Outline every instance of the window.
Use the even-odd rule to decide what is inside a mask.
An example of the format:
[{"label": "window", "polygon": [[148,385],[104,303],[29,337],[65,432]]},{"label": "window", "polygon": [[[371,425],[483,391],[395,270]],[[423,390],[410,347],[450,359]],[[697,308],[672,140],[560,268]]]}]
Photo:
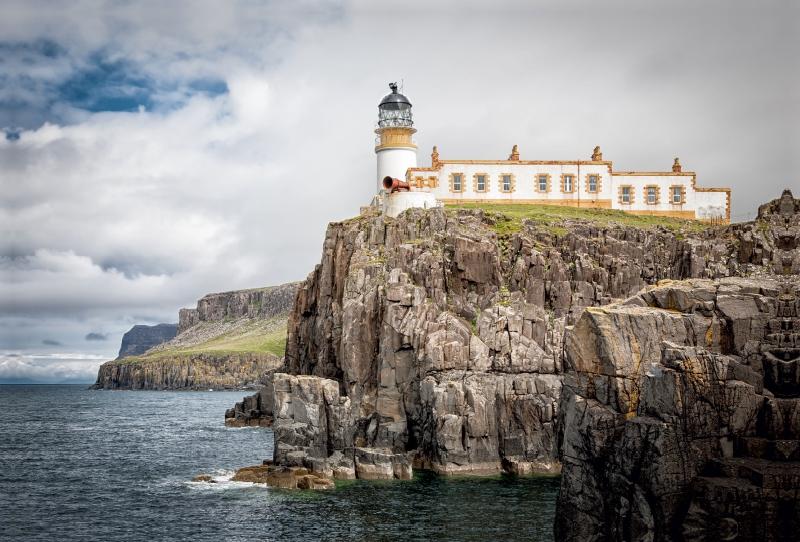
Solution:
[{"label": "window", "polygon": [[656,188],[654,187],[648,187],[647,190],[647,200],[648,204],[655,204],[656,202]]},{"label": "window", "polygon": [[477,178],[477,191],[482,192],[486,191],[486,176],[484,175],[478,175]]},{"label": "window", "polygon": [[589,175],[588,190],[588,192],[597,192],[598,190],[598,176],[596,175]]},{"label": "window", "polygon": [[540,174],[539,176],[538,174],[538,191],[541,192],[547,192],[548,190],[548,175],[544,174]]},{"label": "window", "polygon": [[573,184],[574,176],[570,174],[563,176],[563,190],[565,193],[569,193],[573,192]]},{"label": "window", "polygon": [[631,202],[631,188],[626,186],[621,188],[622,192],[621,193],[622,204],[630,204]]},{"label": "window", "polygon": [[678,186],[673,186],[672,189],[672,203],[675,204],[681,204],[683,201],[682,194],[682,187]]},{"label": "window", "polygon": [[460,174],[454,174],[453,177],[453,191],[458,192],[462,191],[462,175]]},{"label": "window", "polygon": [[515,175],[511,173],[500,173],[498,177],[498,185],[501,192],[506,193],[511,193],[515,191]]}]

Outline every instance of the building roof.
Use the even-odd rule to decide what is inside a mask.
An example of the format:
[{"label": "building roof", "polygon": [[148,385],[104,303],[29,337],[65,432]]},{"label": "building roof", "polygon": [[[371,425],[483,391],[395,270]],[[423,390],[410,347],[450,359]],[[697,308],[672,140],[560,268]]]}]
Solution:
[{"label": "building roof", "polygon": [[390,110],[401,110],[410,109],[412,105],[406,96],[397,92],[397,87],[396,83],[390,83],[391,93],[385,96],[379,104],[379,109]]}]

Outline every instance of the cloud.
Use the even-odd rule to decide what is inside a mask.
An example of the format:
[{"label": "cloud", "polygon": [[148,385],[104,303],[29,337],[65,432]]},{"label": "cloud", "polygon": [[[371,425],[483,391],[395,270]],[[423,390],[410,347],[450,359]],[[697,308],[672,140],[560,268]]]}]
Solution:
[{"label": "cloud", "polygon": [[61,342],[51,339],[44,339],[41,344],[52,346],[61,346],[62,344]]},{"label": "cloud", "polygon": [[[0,18],[0,129],[0,228],[9,235],[0,236],[0,344],[16,352],[49,352],[55,344],[42,344],[42,337],[61,343],[63,352],[113,359],[123,333],[134,324],[174,321],[179,307],[193,306],[203,294],[303,279],[318,261],[327,222],[351,217],[374,195],[375,171],[372,130],[377,105],[389,81],[403,80],[417,120],[420,165],[435,143],[444,159],[504,158],[516,143],[524,159],[586,159],[598,143],[617,170],[667,170],[675,156],[698,175],[699,186],[732,186],[734,214],[752,211],[766,198],[777,196],[793,176],[789,158],[798,144],[798,71],[792,70],[795,35],[786,26],[797,8],[782,4],[771,9],[710,3],[641,4],[578,2],[405,2],[401,12],[374,2],[226,2],[196,1],[119,3],[103,0],[45,4],[6,0]],[[84,341],[87,328],[104,330],[107,341]]]},{"label": "cloud", "polygon": [[86,381],[91,381],[95,379],[100,362],[99,356],[73,354],[56,354],[45,356],[26,353],[7,352],[0,352],[0,379],[21,379],[26,378],[45,383],[52,383],[67,379],[74,379]]},{"label": "cloud", "polygon": [[85,336],[85,340],[88,341],[106,341],[107,339],[107,335],[105,334],[94,332],[90,332]]}]

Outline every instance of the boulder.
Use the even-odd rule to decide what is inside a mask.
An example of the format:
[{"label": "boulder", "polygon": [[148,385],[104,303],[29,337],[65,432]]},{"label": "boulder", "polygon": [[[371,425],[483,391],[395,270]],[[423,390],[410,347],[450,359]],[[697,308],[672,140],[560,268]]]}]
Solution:
[{"label": "boulder", "polygon": [[290,489],[334,489],[334,482],[319,473],[310,472],[306,469],[301,467],[285,467],[273,465],[246,467],[239,469],[230,481],[257,483],[265,484],[269,486]]}]

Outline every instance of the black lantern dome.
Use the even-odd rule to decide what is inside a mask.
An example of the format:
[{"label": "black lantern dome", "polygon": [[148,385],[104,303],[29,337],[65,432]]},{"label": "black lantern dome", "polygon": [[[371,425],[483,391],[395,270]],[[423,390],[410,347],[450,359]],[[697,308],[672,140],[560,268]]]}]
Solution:
[{"label": "black lantern dome", "polygon": [[397,92],[397,87],[396,83],[390,83],[390,88],[392,92],[384,97],[379,105],[379,115],[378,126],[382,128],[385,127],[412,127],[413,123],[411,109],[412,105],[406,96]]}]

